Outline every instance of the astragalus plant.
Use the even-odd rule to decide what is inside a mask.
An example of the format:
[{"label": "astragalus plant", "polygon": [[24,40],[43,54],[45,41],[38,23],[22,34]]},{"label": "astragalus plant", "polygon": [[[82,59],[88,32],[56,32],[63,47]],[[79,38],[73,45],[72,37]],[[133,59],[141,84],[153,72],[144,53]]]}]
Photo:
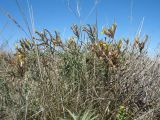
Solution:
[{"label": "astragalus plant", "polygon": [[87,25],[82,26],[74,25],[71,28],[74,34],[66,40],[62,40],[60,35],[56,30],[53,35],[46,28],[41,32],[35,32],[36,35],[30,39],[21,39],[17,45],[15,54],[4,54],[0,59],[1,63],[0,74],[0,119],[13,120],[11,119],[20,120],[22,119],[29,120],[35,119],[40,120],[57,120],[62,119],[71,120],[74,114],[78,120],[84,117],[84,120],[92,120],[93,118],[97,120],[115,120],[113,119],[122,120],[147,120],[151,119],[158,120],[160,117],[160,103],[159,99],[160,93],[160,68],[159,57],[153,59],[147,54],[146,45],[148,38],[147,34],[144,38],[136,36],[132,44],[132,40],[124,39],[116,40],[115,35],[117,26],[115,23],[109,28],[103,28],[101,33],[102,33],[105,39],[99,39],[96,26]]}]

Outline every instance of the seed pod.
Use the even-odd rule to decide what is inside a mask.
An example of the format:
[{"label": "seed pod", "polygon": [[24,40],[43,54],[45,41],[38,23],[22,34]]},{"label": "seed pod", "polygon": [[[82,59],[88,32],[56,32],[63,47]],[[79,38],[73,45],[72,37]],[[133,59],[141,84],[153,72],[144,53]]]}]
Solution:
[{"label": "seed pod", "polygon": [[135,46],[139,44],[139,37],[137,35],[134,39],[134,46]]},{"label": "seed pod", "polygon": [[109,29],[105,28],[103,28],[101,33],[104,34],[109,37],[113,39],[114,37],[117,26],[115,22],[113,25],[112,23],[112,25]]},{"label": "seed pod", "polygon": [[122,46],[122,40],[119,40],[118,44],[117,45],[118,50],[120,50]]}]

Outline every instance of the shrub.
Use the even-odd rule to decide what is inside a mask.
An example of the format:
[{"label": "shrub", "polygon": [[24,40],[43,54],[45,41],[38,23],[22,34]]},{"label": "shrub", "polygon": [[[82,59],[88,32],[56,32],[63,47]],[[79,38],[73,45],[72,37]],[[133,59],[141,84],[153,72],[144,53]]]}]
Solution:
[{"label": "shrub", "polygon": [[[62,40],[59,33],[55,31],[53,36],[49,31],[45,29],[41,32],[36,32],[36,35],[30,39],[22,39],[16,48],[16,52],[15,55],[5,55],[0,58],[1,62],[0,80],[0,104],[1,112],[0,117],[3,119],[43,119],[52,120],[63,118],[70,119],[71,116],[81,120],[82,119],[87,120],[94,119],[98,120],[115,119],[121,120],[144,119],[148,116],[154,119],[160,114],[156,111],[159,107],[159,83],[160,78],[158,56],[154,61],[149,57],[145,48],[148,36],[141,40],[138,35],[135,37],[133,45],[130,40],[123,39],[117,40],[114,38],[117,26],[115,22],[109,29],[103,28],[102,32],[105,36],[104,40],[98,39],[96,26],[90,26],[92,25],[82,26],[73,25],[72,28],[74,35],[69,38],[66,42]],[[120,107],[121,105],[125,106],[125,110]],[[78,113],[76,115],[72,113]]]}]

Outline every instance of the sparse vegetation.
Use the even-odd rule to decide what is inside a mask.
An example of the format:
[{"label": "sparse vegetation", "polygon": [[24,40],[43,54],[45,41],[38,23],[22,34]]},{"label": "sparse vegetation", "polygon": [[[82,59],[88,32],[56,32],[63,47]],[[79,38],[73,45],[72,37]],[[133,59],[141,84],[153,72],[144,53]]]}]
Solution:
[{"label": "sparse vegetation", "polygon": [[0,119],[3,120],[60,120],[119,120],[158,120],[160,117],[160,103],[159,99],[160,93],[160,68],[159,57],[153,60],[149,57],[145,48],[145,45],[148,39],[148,36],[141,40],[139,36],[135,36],[134,43],[128,39],[122,39],[118,40],[114,39],[117,26],[115,23],[108,29],[104,27],[101,33],[105,35],[103,40],[98,39],[96,26],[89,25],[83,26],[79,26],[74,24],[71,28],[74,34],[66,41],[62,40],[61,36],[56,30],[54,34],[45,29],[41,32],[37,31],[35,36],[30,39],[21,39],[16,47],[16,52],[15,54],[3,52],[0,53]]}]

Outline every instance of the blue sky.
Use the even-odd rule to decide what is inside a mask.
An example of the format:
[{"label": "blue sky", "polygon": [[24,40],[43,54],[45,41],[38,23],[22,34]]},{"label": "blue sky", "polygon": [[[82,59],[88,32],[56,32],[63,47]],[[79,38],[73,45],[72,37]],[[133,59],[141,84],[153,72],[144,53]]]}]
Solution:
[{"label": "blue sky", "polygon": [[[122,37],[130,37],[132,40],[138,29],[143,18],[144,18],[144,22],[142,31],[141,35],[148,34],[150,38],[150,45],[149,47],[153,53],[153,49],[155,49],[160,41],[160,12],[159,14],[160,8],[160,0],[97,0],[97,2],[94,0],[28,0],[33,7],[33,11],[35,27],[37,30],[41,30],[45,28],[49,29],[50,31],[59,30],[62,36],[67,38],[71,33],[70,27],[73,23],[82,24],[95,24],[96,16],[96,9],[97,7],[99,31],[103,26],[108,26],[112,24],[115,20],[118,26],[116,34],[116,38],[118,39]],[[10,46],[14,45],[16,41],[26,35],[20,30],[0,11],[0,43],[5,42],[3,41],[8,41]],[[18,22],[22,27],[26,28],[23,20],[16,3],[16,0],[0,0],[0,8],[2,8],[6,11],[10,13]],[[25,14],[29,21],[29,14],[28,9],[27,0],[18,0]],[[78,18],[75,14],[70,10],[70,8],[75,12],[77,8],[77,1],[79,1],[80,14]],[[68,2],[69,4],[70,7],[68,7]]]}]

